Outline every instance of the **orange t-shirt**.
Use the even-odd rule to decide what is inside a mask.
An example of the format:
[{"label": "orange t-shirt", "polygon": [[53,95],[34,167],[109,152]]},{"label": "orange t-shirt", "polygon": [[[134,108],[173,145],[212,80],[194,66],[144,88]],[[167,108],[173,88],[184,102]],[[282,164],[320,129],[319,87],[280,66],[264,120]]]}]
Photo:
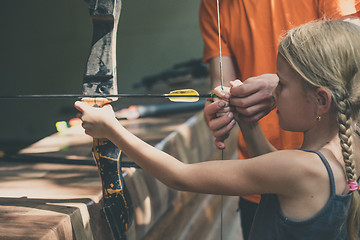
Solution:
[{"label": "orange t-shirt", "polygon": [[[276,73],[276,65],[277,47],[281,36],[285,31],[302,24],[325,16],[328,19],[338,18],[359,12],[360,8],[360,0],[271,0],[220,0],[220,18],[222,53],[223,56],[232,56],[235,67],[236,73],[238,79],[245,80],[250,77],[256,76],[267,73]],[[202,0],[200,11],[200,25],[204,42],[204,50],[203,61],[206,62],[212,58],[219,56],[217,20],[216,0]],[[300,146],[302,139],[302,134],[289,132],[280,129],[276,112],[272,112],[258,122],[269,140],[277,149],[291,149]],[[246,158],[246,147],[243,139],[240,133],[238,142],[239,150],[239,158]],[[247,200],[255,202],[259,202],[261,196],[257,195],[243,196]]]}]

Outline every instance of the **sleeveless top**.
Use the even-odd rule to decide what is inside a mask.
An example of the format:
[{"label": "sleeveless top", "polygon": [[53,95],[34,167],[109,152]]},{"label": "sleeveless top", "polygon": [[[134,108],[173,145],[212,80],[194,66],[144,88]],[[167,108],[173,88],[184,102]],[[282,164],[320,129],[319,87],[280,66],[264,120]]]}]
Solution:
[{"label": "sleeveless top", "polygon": [[293,220],[286,217],[282,211],[276,194],[265,194],[261,195],[261,200],[252,225],[249,240],[302,240],[306,239],[323,240],[343,240],[347,239],[347,216],[351,201],[352,193],[341,195],[336,194],[335,189],[335,182],[333,173],[329,164],[325,157],[319,152],[305,150],[308,152],[314,152],[320,157],[326,167],[330,180],[330,196],[328,201],[323,208],[317,214],[310,218],[305,220]]}]

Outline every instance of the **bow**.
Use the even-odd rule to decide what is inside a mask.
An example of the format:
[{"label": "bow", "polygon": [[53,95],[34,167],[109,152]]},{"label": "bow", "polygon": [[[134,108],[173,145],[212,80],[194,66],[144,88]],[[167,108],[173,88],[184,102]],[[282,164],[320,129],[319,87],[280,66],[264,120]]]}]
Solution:
[{"label": "bow", "polygon": [[[90,52],[86,66],[83,81],[83,95],[117,95],[116,45],[117,27],[120,15],[121,7],[121,0],[89,0],[89,9],[93,24],[93,37]],[[93,139],[93,155],[102,181],[103,203],[102,215],[107,221],[115,239],[126,239],[125,233],[132,221],[133,217],[133,211],[131,198],[125,184],[121,169],[122,151],[118,148],[110,141],[106,139]],[[93,106],[101,107],[110,102],[118,100],[114,97],[112,98],[83,98],[82,100]]]}]

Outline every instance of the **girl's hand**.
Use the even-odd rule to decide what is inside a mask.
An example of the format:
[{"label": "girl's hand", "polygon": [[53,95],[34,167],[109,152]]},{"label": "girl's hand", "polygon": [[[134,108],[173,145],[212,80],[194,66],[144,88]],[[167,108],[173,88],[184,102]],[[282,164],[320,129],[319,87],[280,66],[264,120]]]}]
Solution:
[{"label": "girl's hand", "polygon": [[92,107],[87,104],[83,102],[77,101],[74,105],[76,109],[80,110],[80,119],[83,121],[82,126],[85,130],[85,133],[95,138],[108,138],[114,126],[119,123],[115,117],[115,114],[113,110],[111,105],[106,105],[102,108]]}]

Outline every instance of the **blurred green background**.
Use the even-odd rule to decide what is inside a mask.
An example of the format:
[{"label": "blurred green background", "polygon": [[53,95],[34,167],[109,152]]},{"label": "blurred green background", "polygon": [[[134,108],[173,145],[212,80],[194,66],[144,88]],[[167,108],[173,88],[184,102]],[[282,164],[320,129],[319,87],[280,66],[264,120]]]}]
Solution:
[{"label": "blurred green background", "polygon": [[[82,0],[65,0],[59,1],[49,0],[2,1],[0,12],[0,26],[1,31],[0,46],[0,72],[1,84],[0,95],[25,94],[42,94],[81,93],[83,73],[90,47],[92,34],[92,24],[88,11],[88,4]],[[184,0],[180,1],[172,0],[161,1],[157,0],[124,0],[119,24],[117,46],[118,86],[120,93],[141,93],[147,91],[143,88],[133,89],[133,83],[140,82],[143,77],[156,74],[170,68],[175,64],[193,59],[200,59],[202,55],[203,45],[199,28],[198,15],[200,0]],[[0,120],[0,146],[13,146],[26,145],[56,132],[55,123],[61,120],[68,120],[77,114],[73,106],[74,100],[0,100],[1,115]],[[125,107],[132,104],[142,104],[138,101],[124,99],[116,103],[118,108]]]}]

